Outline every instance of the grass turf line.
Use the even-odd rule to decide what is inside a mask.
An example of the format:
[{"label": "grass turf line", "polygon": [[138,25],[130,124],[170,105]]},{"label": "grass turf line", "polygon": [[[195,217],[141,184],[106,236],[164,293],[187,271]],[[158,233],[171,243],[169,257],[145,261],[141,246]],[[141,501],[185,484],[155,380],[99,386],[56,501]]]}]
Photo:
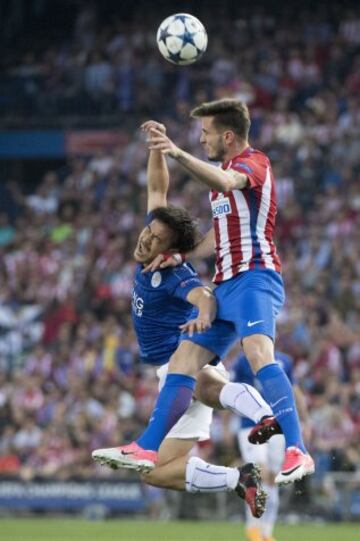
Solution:
[{"label": "grass turf line", "polygon": [[[52,519],[44,518],[24,519],[0,519],[0,541],[7,541],[220,541],[244,541],[243,523],[208,522],[164,522],[116,520],[110,520],[102,522],[94,522],[78,519]],[[278,525],[275,531],[276,541],[354,541],[359,531],[359,524],[340,524],[312,525],[304,525],[286,526]]]}]

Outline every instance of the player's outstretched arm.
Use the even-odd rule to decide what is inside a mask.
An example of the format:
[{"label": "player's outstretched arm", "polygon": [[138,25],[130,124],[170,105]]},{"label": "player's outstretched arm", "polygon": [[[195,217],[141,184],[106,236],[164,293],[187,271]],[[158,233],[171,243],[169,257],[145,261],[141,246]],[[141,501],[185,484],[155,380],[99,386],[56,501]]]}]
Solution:
[{"label": "player's outstretched arm", "polygon": [[195,157],[176,146],[166,135],[159,130],[155,129],[149,145],[149,149],[154,150],[158,150],[174,159],[181,165],[193,176],[201,182],[205,184],[210,188],[222,192],[227,192],[232,190],[245,188],[248,184],[248,178],[246,174],[231,170],[223,170],[217,167]]},{"label": "player's outstretched arm", "polygon": [[195,332],[200,333],[210,328],[212,323],[216,316],[217,305],[215,297],[209,288],[201,286],[203,287],[196,287],[190,291],[186,300],[198,308],[198,316],[194,319],[190,320],[184,324],[180,326],[181,332],[187,332],[191,337]]},{"label": "player's outstretched arm", "polygon": [[[150,212],[154,209],[161,206],[167,206],[167,195],[169,184],[169,172],[164,154],[157,150],[150,150],[147,168],[147,184],[148,188],[147,207],[147,212]],[[150,142],[156,130],[161,133],[166,133],[166,129],[164,125],[152,120],[151,120],[141,124],[141,129],[147,134],[148,142]]]}]

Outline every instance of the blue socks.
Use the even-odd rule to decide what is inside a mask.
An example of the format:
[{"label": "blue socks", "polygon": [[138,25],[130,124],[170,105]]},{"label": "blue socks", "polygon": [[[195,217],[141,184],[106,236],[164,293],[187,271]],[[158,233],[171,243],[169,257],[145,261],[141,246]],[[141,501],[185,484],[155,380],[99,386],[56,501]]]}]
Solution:
[{"label": "blue socks", "polygon": [[265,399],[271,407],[276,418],[283,432],[286,443],[286,447],[295,446],[300,448],[303,452],[307,452],[301,435],[300,423],[295,403],[292,387],[286,375],[280,366],[276,363],[267,365],[259,370],[256,375],[262,386],[262,393]]},{"label": "blue socks", "polygon": [[157,451],[166,435],[184,413],[190,404],[195,386],[197,381],[193,377],[181,374],[168,374],[163,387],[159,394],[158,398],[148,425],[146,429],[140,437],[136,441],[138,445],[144,449]]}]

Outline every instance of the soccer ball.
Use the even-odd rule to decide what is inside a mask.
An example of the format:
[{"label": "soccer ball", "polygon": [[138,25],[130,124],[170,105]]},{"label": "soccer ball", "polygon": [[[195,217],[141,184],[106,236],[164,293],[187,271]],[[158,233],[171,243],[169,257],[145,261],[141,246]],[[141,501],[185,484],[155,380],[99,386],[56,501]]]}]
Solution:
[{"label": "soccer ball", "polygon": [[164,58],[173,64],[182,65],[186,65],[191,64],[200,58],[206,50],[208,40],[206,31],[202,23],[195,17],[189,14],[184,13],[180,13],[168,17],[161,23],[158,29],[156,38],[159,49]]}]

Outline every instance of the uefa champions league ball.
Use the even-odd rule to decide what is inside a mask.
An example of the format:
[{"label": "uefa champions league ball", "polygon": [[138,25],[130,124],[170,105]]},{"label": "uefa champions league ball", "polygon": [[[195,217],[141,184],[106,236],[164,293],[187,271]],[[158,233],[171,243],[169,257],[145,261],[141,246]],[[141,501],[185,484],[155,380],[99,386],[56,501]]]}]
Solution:
[{"label": "uefa champions league ball", "polygon": [[156,38],[160,52],[165,59],[174,64],[179,65],[186,65],[191,64],[199,59],[203,54],[207,47],[208,40],[206,31],[202,23],[195,17],[189,14],[184,13],[180,13],[168,17],[161,23],[158,29]]}]

